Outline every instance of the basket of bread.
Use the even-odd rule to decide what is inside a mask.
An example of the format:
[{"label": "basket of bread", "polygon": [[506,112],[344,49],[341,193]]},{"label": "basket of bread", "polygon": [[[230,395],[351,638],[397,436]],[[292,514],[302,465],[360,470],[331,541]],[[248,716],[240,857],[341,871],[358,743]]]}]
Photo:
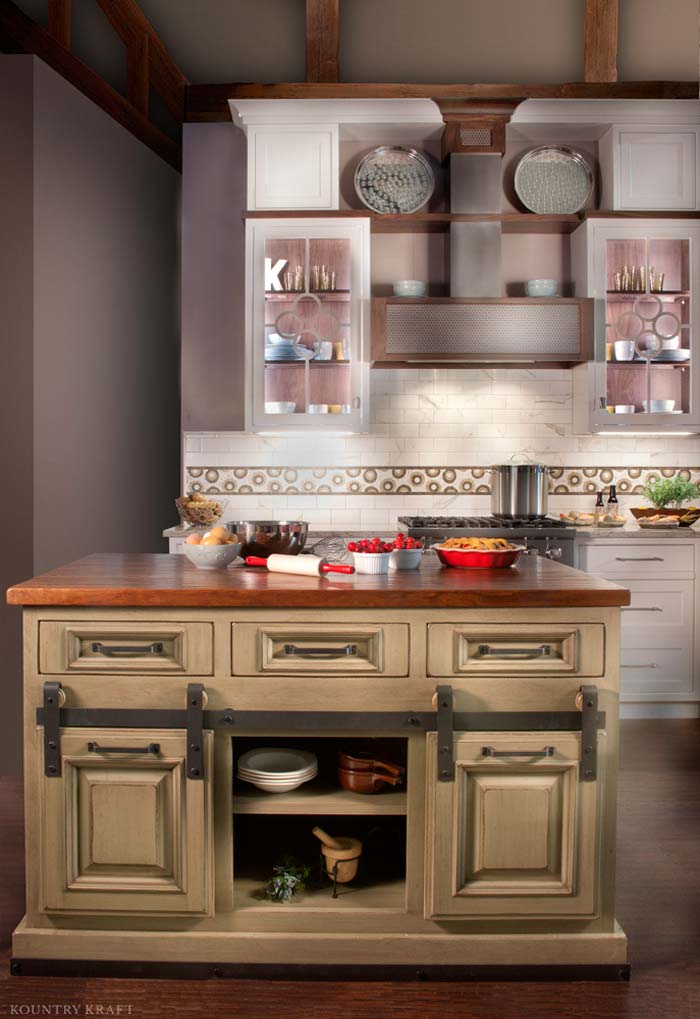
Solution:
[{"label": "basket of bread", "polygon": [[214,524],[221,517],[222,511],[221,504],[217,501],[206,497],[197,491],[190,494],[178,497],[175,501],[182,523],[186,527],[208,527]]},{"label": "basket of bread", "polygon": [[442,564],[449,567],[490,569],[510,567],[516,563],[523,551],[523,546],[515,545],[501,537],[452,537],[432,547]]}]

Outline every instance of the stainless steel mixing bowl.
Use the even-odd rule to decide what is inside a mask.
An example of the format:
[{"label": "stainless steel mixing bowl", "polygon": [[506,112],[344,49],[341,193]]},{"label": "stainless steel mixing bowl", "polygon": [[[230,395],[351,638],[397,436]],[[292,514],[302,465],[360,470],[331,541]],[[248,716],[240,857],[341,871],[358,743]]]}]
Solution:
[{"label": "stainless steel mixing bowl", "polygon": [[306,543],[308,532],[308,523],[301,521],[228,521],[226,525],[242,544],[240,555],[244,559],[248,556],[256,556],[266,558],[272,553],[295,555],[302,551]]}]

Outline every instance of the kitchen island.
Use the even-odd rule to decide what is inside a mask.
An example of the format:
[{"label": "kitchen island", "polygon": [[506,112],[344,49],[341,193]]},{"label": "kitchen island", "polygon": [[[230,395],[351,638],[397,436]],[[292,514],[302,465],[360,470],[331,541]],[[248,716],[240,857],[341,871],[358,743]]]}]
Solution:
[{"label": "kitchen island", "polygon": [[[626,939],[614,918],[615,821],[619,682],[619,613],[630,597],[624,588],[545,559],[525,557],[513,568],[499,571],[449,570],[426,559],[419,571],[322,579],[275,574],[236,565],[223,572],[201,572],[180,556],[94,555],[9,589],[8,602],[24,607],[27,912],[13,938],[14,973],[171,973],[179,975],[346,975],[466,978],[541,973],[615,978],[627,975]],[[235,777],[240,754],[262,744],[308,750],[317,757],[319,776],[291,792],[269,794]],[[372,795],[341,788],[336,771],[337,752],[370,754],[404,769],[405,782]],[[319,844],[310,833],[314,825],[364,843],[357,878],[337,888],[318,870]],[[313,869],[304,891],[285,904],[267,900],[264,889],[274,866],[290,855]]]}]

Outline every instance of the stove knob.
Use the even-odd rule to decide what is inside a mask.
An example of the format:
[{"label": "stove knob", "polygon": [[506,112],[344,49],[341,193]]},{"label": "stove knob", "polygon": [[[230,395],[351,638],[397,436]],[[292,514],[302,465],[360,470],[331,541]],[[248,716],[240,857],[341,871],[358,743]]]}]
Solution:
[{"label": "stove knob", "polygon": [[551,560],[556,560],[561,559],[562,555],[562,549],[559,547],[550,545],[549,539],[547,539],[546,546],[544,553],[543,552],[544,556]]}]

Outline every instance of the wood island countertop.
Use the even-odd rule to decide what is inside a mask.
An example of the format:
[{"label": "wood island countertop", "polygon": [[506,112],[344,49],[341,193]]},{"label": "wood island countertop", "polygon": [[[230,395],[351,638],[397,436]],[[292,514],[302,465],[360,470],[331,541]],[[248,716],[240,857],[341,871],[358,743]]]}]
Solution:
[{"label": "wood island countertop", "polygon": [[385,575],[333,575],[332,579],[270,573],[238,563],[223,571],[200,571],[182,555],[154,554],[104,554],[96,553],[11,587],[7,593],[8,604],[30,606],[158,607],[306,608],[491,608],[604,607],[629,605],[630,597],[628,589],[544,558],[523,557],[515,567],[491,570],[445,568],[427,556],[419,570],[391,572]]}]

